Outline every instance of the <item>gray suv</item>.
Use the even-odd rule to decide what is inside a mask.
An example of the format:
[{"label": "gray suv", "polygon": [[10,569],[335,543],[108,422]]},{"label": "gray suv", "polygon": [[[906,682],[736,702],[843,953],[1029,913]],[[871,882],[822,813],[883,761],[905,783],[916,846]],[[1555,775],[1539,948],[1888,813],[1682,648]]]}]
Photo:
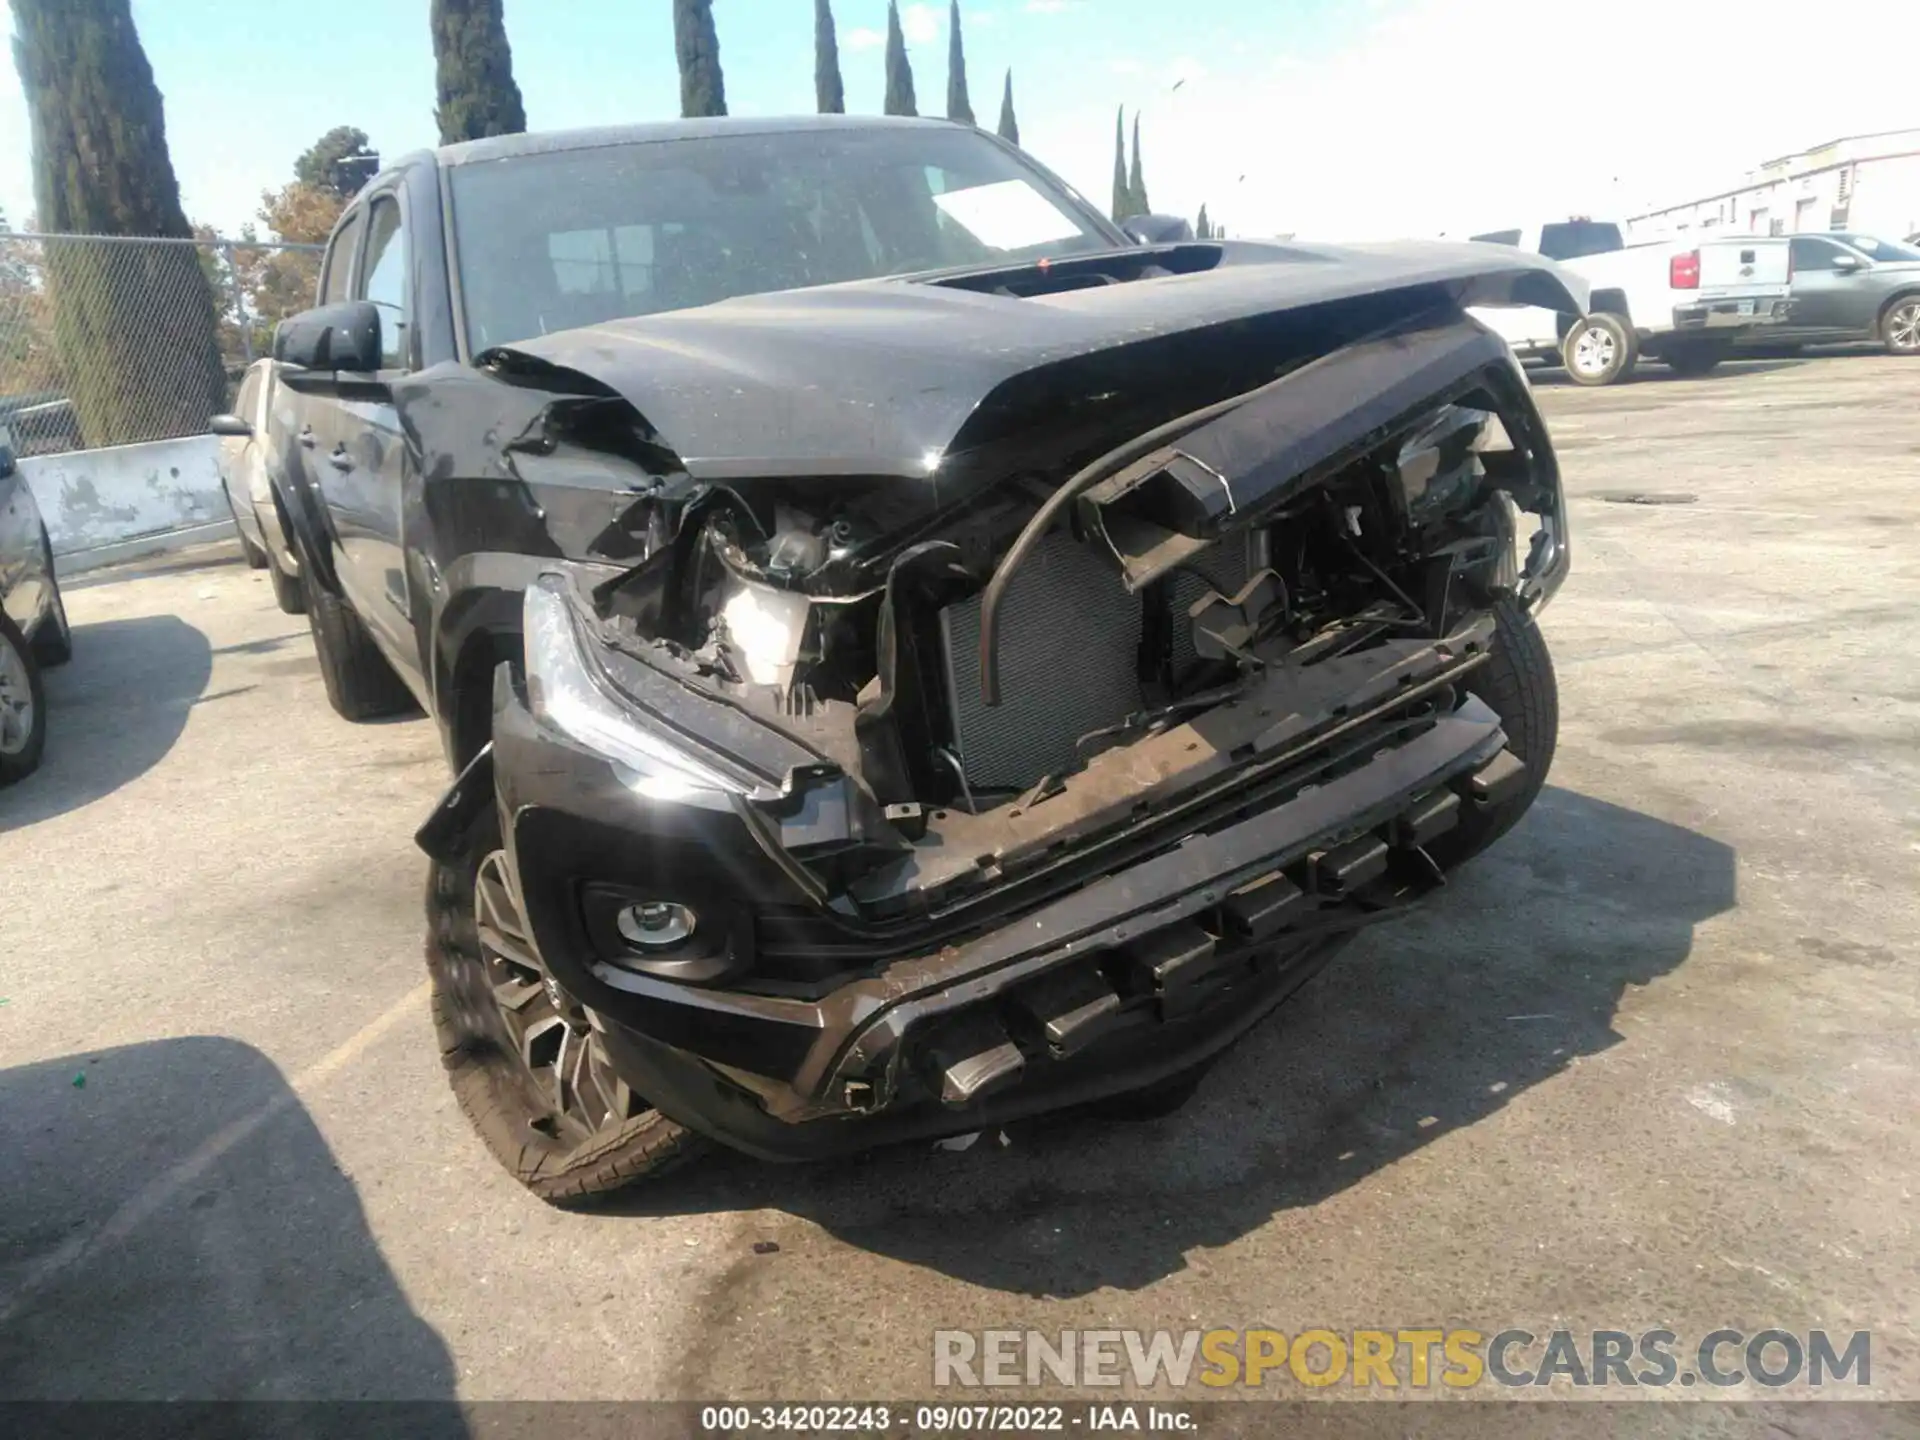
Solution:
[{"label": "gray suv", "polygon": [[1787,341],[1793,343],[1877,340],[1895,355],[1920,355],[1920,247],[1853,232],[1795,235],[1791,240],[1791,283],[1793,306],[1790,321],[1767,334],[1768,343]]}]

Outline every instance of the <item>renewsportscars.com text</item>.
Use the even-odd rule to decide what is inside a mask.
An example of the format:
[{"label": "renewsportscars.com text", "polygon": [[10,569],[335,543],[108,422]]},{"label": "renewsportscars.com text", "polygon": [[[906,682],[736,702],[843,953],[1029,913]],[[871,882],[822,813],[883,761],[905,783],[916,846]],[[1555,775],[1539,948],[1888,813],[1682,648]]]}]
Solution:
[{"label": "renewsportscars.com text", "polygon": [[935,1331],[932,1378],[936,1387],[1092,1386],[1255,1388],[1270,1386],[1403,1388],[1567,1385],[1578,1387],[1868,1386],[1871,1373],[1871,1334],[1863,1330],[1839,1337],[1820,1331],[1718,1329],[1691,1341],[1668,1329],[1534,1332],[1423,1328],[1333,1330],[1215,1329],[1203,1331],[1067,1330],[1050,1333],[1017,1330]]}]

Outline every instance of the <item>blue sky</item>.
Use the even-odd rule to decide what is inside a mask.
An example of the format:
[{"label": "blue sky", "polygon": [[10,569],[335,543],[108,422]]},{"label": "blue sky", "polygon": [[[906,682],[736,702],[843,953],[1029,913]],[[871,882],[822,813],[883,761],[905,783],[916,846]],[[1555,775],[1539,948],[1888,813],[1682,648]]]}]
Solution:
[{"label": "blue sky", "polygon": [[[1574,211],[1610,215],[1724,184],[1764,158],[1852,132],[1920,123],[1920,101],[1879,80],[1857,48],[1863,34],[1889,55],[1920,36],[1920,7],[1907,0],[1848,0],[1846,25],[1780,33],[1753,8],[1719,0],[1120,0],[962,0],[973,108],[991,125],[1009,64],[1026,147],[1103,205],[1108,192],[1114,107],[1142,110],[1147,184],[1156,209],[1191,215],[1204,200],[1236,235],[1289,233],[1362,238],[1486,229]],[[324,6],[269,6],[253,0],[134,0],[134,16],[164,95],[171,152],[190,216],[231,232],[257,211],[259,191],[289,179],[292,159],[331,125],[358,124],[388,157],[433,142],[433,68],[424,0],[328,0]],[[506,0],[506,25],[532,129],[673,117],[679,104],[668,0]],[[730,108],[738,115],[812,110],[812,0],[714,0]],[[880,109],[885,0],[834,0],[849,110]],[[17,226],[32,210],[26,120],[11,64],[0,66],[0,205]],[[945,113],[946,4],[902,5],[922,114]],[[1617,58],[1602,67],[1581,58],[1597,49]]]}]

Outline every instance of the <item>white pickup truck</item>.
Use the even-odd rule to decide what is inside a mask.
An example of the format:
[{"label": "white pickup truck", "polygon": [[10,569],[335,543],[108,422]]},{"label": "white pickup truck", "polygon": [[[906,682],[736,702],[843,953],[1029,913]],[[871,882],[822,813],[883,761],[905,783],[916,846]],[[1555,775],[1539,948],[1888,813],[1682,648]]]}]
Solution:
[{"label": "white pickup truck", "polygon": [[1502,336],[1521,355],[1562,361],[1571,380],[1584,385],[1608,385],[1628,376],[1641,356],[1659,359],[1682,376],[1704,374],[1731,353],[1736,339],[1754,339],[1753,331],[1785,322],[1790,311],[1790,254],[1787,240],[1745,236],[1625,245],[1619,225],[1579,218],[1527,228],[1472,235],[1474,241],[1514,246],[1554,259],[1584,278],[1592,289],[1588,315],[1574,316],[1536,308],[1485,309],[1472,312]]}]

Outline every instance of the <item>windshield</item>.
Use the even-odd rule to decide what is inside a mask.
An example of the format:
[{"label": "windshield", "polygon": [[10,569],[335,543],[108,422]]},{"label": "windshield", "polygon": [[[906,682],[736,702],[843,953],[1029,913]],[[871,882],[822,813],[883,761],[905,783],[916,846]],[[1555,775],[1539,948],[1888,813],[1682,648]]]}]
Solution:
[{"label": "windshield", "polygon": [[1868,235],[1844,233],[1834,237],[1874,260],[1889,261],[1920,261],[1920,248],[1910,245],[1887,241]]},{"label": "windshield", "polygon": [[803,130],[630,143],[456,165],[450,169],[452,212],[470,347],[475,350],[617,318],[704,305],[730,297],[928,270],[1032,259],[1112,247],[1093,219],[1013,154],[976,130],[918,126]]}]

